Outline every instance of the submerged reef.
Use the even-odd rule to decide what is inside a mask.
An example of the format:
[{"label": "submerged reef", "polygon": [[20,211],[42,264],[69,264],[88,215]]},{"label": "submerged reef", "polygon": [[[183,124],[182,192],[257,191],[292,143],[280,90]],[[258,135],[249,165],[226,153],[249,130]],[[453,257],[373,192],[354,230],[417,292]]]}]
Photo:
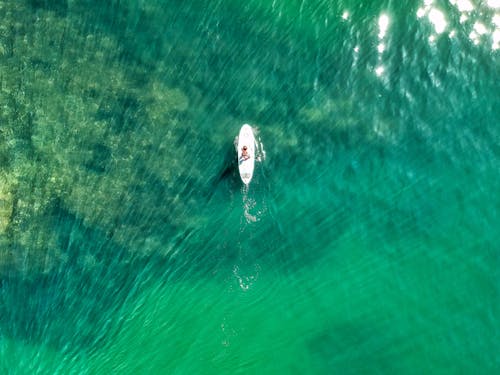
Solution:
[{"label": "submerged reef", "polygon": [[[91,5],[87,2],[1,1],[0,52],[3,63],[0,67],[1,130],[0,135],[1,186],[0,191],[0,233],[1,239],[0,274],[30,278],[49,274],[72,262],[91,265],[102,261],[117,249],[126,253],[120,260],[152,256],[169,257],[176,241],[191,231],[194,223],[203,223],[201,209],[212,193],[213,186],[228,167],[227,156],[232,147],[233,136],[226,135],[227,124],[241,124],[244,113],[257,122],[277,121],[276,114],[297,113],[296,102],[288,102],[289,91],[283,91],[274,103],[272,98],[281,85],[278,81],[267,82],[268,73],[277,69],[276,61],[251,58],[248,65],[241,62],[249,56],[232,39],[234,31],[230,25],[217,35],[205,34],[213,26],[188,10],[182,14],[200,25],[200,30],[194,30],[169,9],[115,2]],[[99,233],[92,250],[72,251],[72,237],[85,238],[85,233]],[[278,75],[287,75],[295,66],[288,65],[279,68]],[[257,46],[260,39],[250,27],[251,41]],[[162,12],[174,22],[169,23],[155,14]],[[287,142],[276,139],[274,147],[286,146]],[[234,59],[238,51],[243,53],[239,59]],[[271,51],[274,45],[264,46]]]},{"label": "submerged reef", "polygon": [[0,176],[0,234],[4,234],[6,231],[10,223],[13,209],[13,200],[12,187],[8,176]]},{"label": "submerged reef", "polygon": [[[190,147],[197,143],[188,141],[195,135],[188,110],[190,105],[189,98],[178,88],[167,86],[162,78],[163,73],[148,65],[123,63],[126,52],[114,37],[101,30],[88,30],[81,21],[66,16],[59,8],[51,9],[43,2],[10,2],[0,2],[0,52],[3,62],[0,68],[1,129],[0,134],[0,274],[16,274],[28,277],[45,274],[69,261],[70,256],[57,228],[62,213],[67,212],[80,220],[83,228],[93,228],[100,231],[109,243],[128,250],[135,255],[168,254],[168,239],[187,229],[190,209],[196,204],[195,197],[183,196],[187,185],[198,188],[202,196],[212,178],[205,179],[199,157]],[[209,137],[202,137],[206,147],[212,148]]]}]

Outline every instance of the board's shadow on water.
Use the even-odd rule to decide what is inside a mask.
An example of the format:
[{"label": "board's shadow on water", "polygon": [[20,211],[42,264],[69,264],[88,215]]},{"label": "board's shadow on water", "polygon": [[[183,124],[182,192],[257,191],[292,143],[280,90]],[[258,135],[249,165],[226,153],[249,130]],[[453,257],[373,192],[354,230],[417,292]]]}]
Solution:
[{"label": "board's shadow on water", "polygon": [[220,191],[221,194],[228,193],[231,191],[235,191],[242,183],[239,177],[238,172],[238,163],[237,158],[235,152],[233,143],[226,142],[225,148],[224,161],[223,166],[216,181],[212,190],[212,196]]}]

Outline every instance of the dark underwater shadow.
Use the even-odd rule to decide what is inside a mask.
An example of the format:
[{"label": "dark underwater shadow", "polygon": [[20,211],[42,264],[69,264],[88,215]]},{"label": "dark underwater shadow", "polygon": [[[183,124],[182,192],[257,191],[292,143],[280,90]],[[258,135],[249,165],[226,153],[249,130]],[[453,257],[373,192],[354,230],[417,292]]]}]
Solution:
[{"label": "dark underwater shadow", "polygon": [[[105,233],[95,228],[86,228],[78,218],[62,209],[58,216],[58,222],[52,229],[57,232],[60,246],[66,257],[64,264],[46,274],[28,275],[17,274],[13,272],[0,280],[0,333],[13,339],[32,344],[44,344],[63,352],[92,352],[102,347],[119,332],[126,315],[125,311],[129,304],[152,282],[163,279],[173,281],[173,277],[165,277],[166,270],[175,268],[175,259],[170,263],[165,257],[153,256],[145,257],[131,256],[130,252],[114,243]],[[17,252],[23,249],[12,249]]]}]

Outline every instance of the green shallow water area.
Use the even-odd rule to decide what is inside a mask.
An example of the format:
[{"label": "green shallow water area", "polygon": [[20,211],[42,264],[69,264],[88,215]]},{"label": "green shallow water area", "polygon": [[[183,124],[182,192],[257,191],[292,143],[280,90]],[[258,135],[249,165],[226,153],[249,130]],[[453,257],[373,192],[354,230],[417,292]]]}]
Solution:
[{"label": "green shallow water area", "polygon": [[[492,374],[500,372],[500,99],[500,3],[495,0],[358,1],[288,0],[207,1],[73,0],[0,0],[0,373],[12,374]],[[259,160],[250,187],[243,187],[237,171],[234,139],[243,123],[258,127]]]}]

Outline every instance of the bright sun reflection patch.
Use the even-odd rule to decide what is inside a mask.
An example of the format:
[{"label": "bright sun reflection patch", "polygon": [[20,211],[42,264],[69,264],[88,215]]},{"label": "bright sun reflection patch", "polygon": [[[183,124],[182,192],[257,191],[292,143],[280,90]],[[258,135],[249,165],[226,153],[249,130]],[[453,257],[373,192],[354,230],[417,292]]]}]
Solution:
[{"label": "bright sun reflection patch", "polygon": [[[420,18],[427,16],[429,20],[433,25],[436,33],[440,34],[444,32],[447,26],[447,22],[443,12],[433,6],[433,0],[424,0],[424,6],[417,10],[417,17]],[[458,1],[460,0],[453,0]]]},{"label": "bright sun reflection patch", "polygon": [[500,0],[487,0],[487,3],[488,7],[496,9],[499,9],[500,7]]},{"label": "bright sun reflection patch", "polygon": [[473,42],[473,43],[477,45],[480,41],[480,37],[488,33],[488,31],[484,24],[480,22],[476,22],[474,25],[473,30],[469,35],[469,37]]},{"label": "bright sun reflection patch", "polygon": [[451,4],[456,6],[460,12],[469,12],[474,10],[474,6],[472,4],[469,0],[450,0],[450,2]]},{"label": "bright sun reflection patch", "polygon": [[474,25],[474,29],[479,35],[483,35],[487,33],[487,29],[486,29],[485,25],[480,22],[476,22]]},{"label": "bright sun reflection patch", "polygon": [[383,39],[385,37],[389,24],[389,18],[386,14],[382,14],[379,18],[379,23],[378,21],[379,27],[379,33],[378,35],[380,39]]},{"label": "bright sun reflection patch", "polygon": [[493,38],[492,47],[495,51],[496,50],[500,49],[500,29],[499,31],[498,29],[494,31],[492,38]]},{"label": "bright sun reflection patch", "polygon": [[493,42],[492,40],[492,47],[495,51],[496,50],[500,49],[500,15],[496,14],[493,18],[493,24],[495,28],[492,35]]},{"label": "bright sun reflection patch", "polygon": [[388,15],[383,12],[379,17],[378,21],[379,31],[378,35],[379,39],[379,43],[377,47],[377,50],[379,54],[378,59],[378,65],[375,69],[375,73],[378,77],[382,76],[384,72],[384,68],[382,64],[382,55],[386,48],[386,44],[384,43],[384,39],[387,33],[388,27],[389,29],[390,19]]},{"label": "bright sun reflection patch", "polygon": [[[490,35],[492,43],[491,48],[497,51],[500,47],[500,15],[496,10],[490,22],[475,13],[487,7],[494,9],[500,9],[500,0],[487,0],[482,3],[478,3],[472,0],[448,0],[460,13],[459,23],[464,24],[472,20],[476,20],[471,31],[469,33],[469,38],[476,46],[488,39],[482,38],[483,35]],[[434,43],[436,39],[437,34],[442,34],[447,30],[448,24],[445,15],[442,11],[435,7],[434,0],[424,0],[422,6],[417,10],[416,15],[419,19],[426,17],[433,26],[436,34],[430,35],[428,39],[430,43]],[[449,33],[449,37],[452,38],[456,36],[456,32],[453,28]]]},{"label": "bright sun reflection patch", "polygon": [[428,15],[429,19],[434,26],[436,33],[440,34],[441,33],[446,29],[447,23],[444,14],[439,10],[435,8],[430,9],[430,10]]}]

